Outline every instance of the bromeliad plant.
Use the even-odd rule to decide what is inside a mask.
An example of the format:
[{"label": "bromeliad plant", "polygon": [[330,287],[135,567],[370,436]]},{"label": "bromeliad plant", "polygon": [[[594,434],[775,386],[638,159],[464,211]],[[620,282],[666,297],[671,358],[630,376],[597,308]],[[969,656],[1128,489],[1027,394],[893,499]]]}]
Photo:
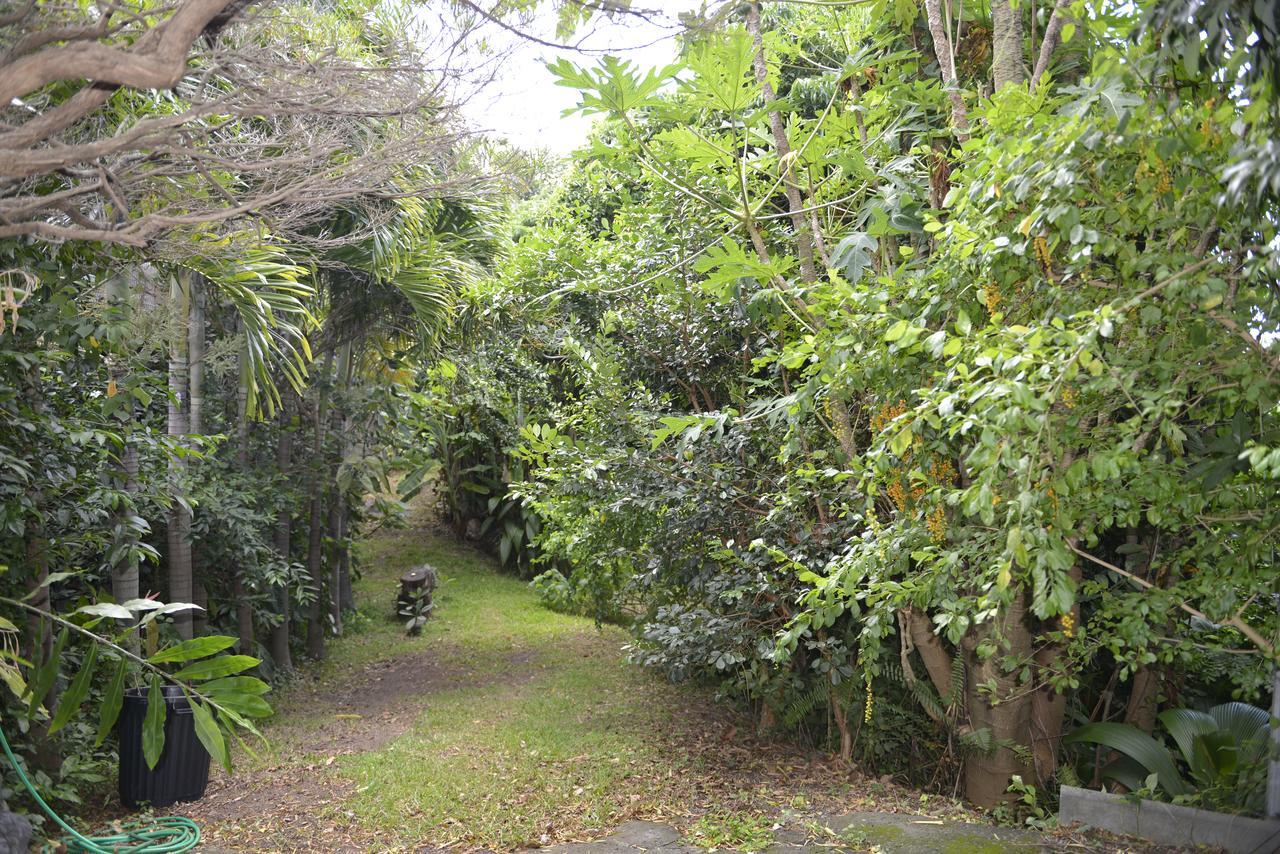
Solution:
[{"label": "bromeliad plant", "polygon": [[[247,749],[238,732],[242,730],[262,738],[252,720],[269,716],[273,712],[263,697],[271,688],[263,680],[243,674],[259,665],[257,657],[225,653],[238,639],[225,636],[198,637],[161,648],[158,617],[200,607],[185,603],[162,603],[149,599],[136,599],[121,604],[99,603],[81,607],[68,619],[19,600],[0,597],[0,602],[61,629],[47,652],[37,645],[35,658],[27,662],[17,652],[20,629],[12,622],[0,616],[0,677],[21,703],[26,703],[26,716],[17,722],[25,730],[37,723],[51,737],[70,723],[89,699],[99,667],[114,667],[100,699],[96,743],[99,747],[114,729],[122,708],[126,684],[132,678],[147,685],[147,705],[142,734],[143,754],[148,767],[155,767],[164,751],[167,709],[163,689],[165,683],[179,686],[192,709],[196,733],[206,750],[228,771],[231,767],[229,740],[233,737]],[[78,671],[54,702],[50,702],[63,658],[73,634],[89,640]],[[98,630],[105,620],[126,620],[126,629],[112,634]]]},{"label": "bromeliad plant", "polygon": [[1084,725],[1066,737],[1065,743],[1100,745],[1123,754],[1098,770],[1102,779],[1117,783],[1132,791],[1151,791],[1171,797],[1175,802],[1186,802],[1231,812],[1258,812],[1262,811],[1270,717],[1263,709],[1236,701],[1211,707],[1207,712],[1184,708],[1165,710],[1158,719],[1176,746],[1176,751],[1132,724],[1101,722]]}]

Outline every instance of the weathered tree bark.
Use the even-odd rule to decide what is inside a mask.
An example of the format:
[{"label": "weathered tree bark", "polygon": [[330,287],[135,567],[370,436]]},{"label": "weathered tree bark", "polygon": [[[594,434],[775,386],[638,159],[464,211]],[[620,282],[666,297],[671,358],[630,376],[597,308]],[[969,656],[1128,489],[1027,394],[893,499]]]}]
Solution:
[{"label": "weathered tree bark", "polygon": [[1046,28],[1039,52],[1029,84],[1031,89],[1035,89],[1047,71],[1053,55],[1060,43],[1062,30],[1067,21],[1068,11],[1070,0],[1057,0]]},{"label": "weathered tree bark", "polygon": [[[280,620],[271,630],[271,655],[277,670],[290,671],[293,666],[290,647],[291,628],[290,597],[288,589],[282,585],[275,585],[272,590]],[[287,391],[282,397],[279,415],[279,432],[276,449],[277,468],[283,480],[287,480],[292,470],[292,448],[293,436],[290,403],[292,398]],[[274,538],[274,547],[281,559],[288,562],[291,558],[292,514],[286,503],[282,502],[277,510]]]},{"label": "weathered tree bark", "polygon": [[996,92],[1010,84],[1021,85],[1025,79],[1022,39],[1022,10],[1011,8],[1009,0],[992,0],[991,6],[992,28],[992,62],[993,84]]},{"label": "weathered tree bark", "polygon": [[[184,442],[189,429],[189,344],[188,327],[190,307],[190,288],[184,272],[173,276],[170,299],[172,326],[170,333],[169,372],[168,435],[175,442]],[[168,598],[170,602],[191,602],[193,598],[193,582],[190,541],[190,512],[176,499],[168,513]],[[169,460],[170,489],[176,497],[184,488],[185,460],[172,456]],[[172,616],[179,637],[189,639],[194,635],[191,611],[179,611]]]},{"label": "weathered tree bark", "polygon": [[[1032,647],[1032,637],[1027,627],[1026,592],[1019,590],[994,624],[966,638],[965,651],[968,667],[966,703],[970,725],[974,732],[987,728],[991,734],[992,751],[969,751],[964,760],[964,782],[966,798],[978,806],[989,807],[1007,798],[1007,791],[1012,775],[1021,775],[1024,780],[1033,779],[1034,767],[1021,757],[1013,746],[1029,748],[1031,744],[1032,696],[1018,680],[1019,667],[1008,673],[1001,660],[1007,655],[1028,655]],[[1001,640],[1001,648],[984,660],[975,653],[981,641],[988,637]],[[990,693],[978,687],[993,684],[995,691]]]},{"label": "weathered tree bark", "polygon": [[817,281],[813,255],[813,241],[809,224],[803,210],[802,194],[794,176],[794,157],[780,112],[773,107],[776,97],[768,78],[767,62],[764,52],[758,0],[752,0],[747,9],[746,26],[752,38],[755,51],[753,61],[755,75],[766,105],[778,160],[780,177],[788,204],[788,211],[792,225],[802,281],[812,283]]},{"label": "weathered tree bark", "polygon": [[968,138],[969,124],[966,105],[960,90],[956,73],[954,50],[943,15],[940,0],[925,0],[926,16],[941,77],[951,105],[951,124],[957,139],[963,142]]},{"label": "weathered tree bark", "polygon": [[[1043,682],[1032,696],[1032,720],[1031,743],[1037,779],[1042,786],[1055,779],[1067,703],[1067,695],[1057,691],[1047,683],[1047,674],[1058,669],[1059,661],[1066,652],[1066,644],[1049,642],[1043,645],[1035,654],[1037,677]],[[1069,575],[1077,590],[1082,579],[1082,572],[1078,563],[1070,570]],[[1080,610],[1077,602],[1070,612],[1071,626],[1079,626]],[[1046,674],[1046,678],[1041,678],[1040,674]]]}]

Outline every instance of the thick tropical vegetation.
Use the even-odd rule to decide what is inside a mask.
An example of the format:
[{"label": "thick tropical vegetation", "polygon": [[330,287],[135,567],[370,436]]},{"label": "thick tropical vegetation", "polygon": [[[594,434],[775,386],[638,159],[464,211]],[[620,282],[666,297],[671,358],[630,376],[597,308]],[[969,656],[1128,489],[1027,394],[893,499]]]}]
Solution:
[{"label": "thick tropical vegetation", "polygon": [[[565,169],[468,132],[454,104],[471,34],[484,21],[517,30],[537,5],[178,1],[94,7],[36,2],[1,13],[0,241],[0,636],[0,716],[43,796],[73,803],[105,779],[106,745],[124,687],[180,683],[198,708],[200,738],[220,760],[268,709],[267,683],[287,681],[300,655],[317,660],[354,610],[358,533],[395,522],[406,500],[429,493],[458,535],[488,547],[550,606],[633,628],[632,658],[677,680],[706,680],[752,715],[759,733],[826,747],[837,759],[991,807],[1030,787],[1108,780],[1221,808],[1257,811],[1265,725],[1245,704],[1265,704],[1277,663],[1276,543],[1280,541],[1280,207],[1280,30],[1275,3],[1098,3],[732,2],[686,17],[674,64],[651,70],[614,57],[549,65],[597,125]],[[562,34],[614,6],[557,4]]]},{"label": "thick tropical vegetation", "polygon": [[760,728],[802,732],[839,753],[937,786],[958,778],[974,803],[996,804],[1015,776],[1044,788],[1091,772],[1062,740],[1079,723],[1119,719],[1150,733],[1162,707],[1265,700],[1276,660],[1277,318],[1274,11],[1267,7],[1087,4],[963,6],[885,2],[853,5],[734,4],[688,34],[678,64],[648,71],[621,60],[551,66],[560,83],[581,92],[580,110],[604,116],[564,183],[519,209],[514,248],[478,299],[489,330],[435,369],[421,439],[443,460],[442,495],[459,528],[491,538],[504,562],[533,576],[547,604],[636,625],[635,659],[679,678],[706,677],[755,710]]}]

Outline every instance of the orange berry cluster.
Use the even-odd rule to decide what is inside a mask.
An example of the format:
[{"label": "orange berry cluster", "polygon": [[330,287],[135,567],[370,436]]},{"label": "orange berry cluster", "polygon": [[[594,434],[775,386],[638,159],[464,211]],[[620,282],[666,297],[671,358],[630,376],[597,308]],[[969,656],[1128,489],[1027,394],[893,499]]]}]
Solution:
[{"label": "orange berry cluster", "polygon": [[933,461],[930,465],[928,471],[929,478],[934,482],[943,485],[949,485],[953,484],[957,474],[955,469],[950,460],[939,458]]},{"label": "orange berry cluster", "polygon": [[879,409],[872,417],[871,422],[871,430],[875,433],[879,433],[892,421],[906,412],[906,405],[905,400],[900,400],[894,405],[886,404]]},{"label": "orange berry cluster", "polygon": [[931,539],[938,544],[942,544],[945,540],[946,536],[947,522],[945,512],[940,504],[934,508],[929,516],[926,523]]},{"label": "orange berry cluster", "polygon": [[905,513],[908,508],[908,500],[905,488],[902,483],[902,478],[900,473],[896,468],[891,472],[892,480],[887,490],[890,499],[900,512]]}]

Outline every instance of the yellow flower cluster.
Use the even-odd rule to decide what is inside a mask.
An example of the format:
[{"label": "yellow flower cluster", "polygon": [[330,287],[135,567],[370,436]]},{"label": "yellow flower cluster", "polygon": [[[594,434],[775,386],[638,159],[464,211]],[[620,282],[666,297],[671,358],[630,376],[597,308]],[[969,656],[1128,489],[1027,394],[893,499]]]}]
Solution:
[{"label": "yellow flower cluster", "polygon": [[1069,409],[1074,409],[1077,402],[1077,394],[1073,387],[1069,386],[1063,389],[1061,396],[1062,403]]},{"label": "yellow flower cluster", "polygon": [[841,448],[853,448],[853,436],[849,421],[847,408],[841,402],[830,397],[825,397],[823,401],[824,411]]},{"label": "yellow flower cluster", "polygon": [[1075,621],[1071,613],[1065,613],[1060,618],[1060,624],[1061,630],[1065,637],[1069,639],[1074,637],[1075,631]]},{"label": "yellow flower cluster", "polygon": [[869,724],[871,720],[874,700],[874,696],[870,679],[866,682],[867,692],[866,701],[864,711],[864,723]]},{"label": "yellow flower cluster", "polygon": [[1043,236],[1036,236],[1033,241],[1033,245],[1036,256],[1045,272],[1046,275],[1052,277],[1052,259],[1047,241]]},{"label": "yellow flower cluster", "polygon": [[1168,166],[1163,159],[1157,157],[1157,164],[1155,169],[1157,178],[1155,186],[1155,190],[1159,193],[1168,193],[1172,188],[1172,183],[1170,173]]},{"label": "yellow flower cluster", "polygon": [[980,291],[980,297],[989,314],[995,314],[1002,300],[1002,295],[997,285],[992,283],[983,287]]}]

